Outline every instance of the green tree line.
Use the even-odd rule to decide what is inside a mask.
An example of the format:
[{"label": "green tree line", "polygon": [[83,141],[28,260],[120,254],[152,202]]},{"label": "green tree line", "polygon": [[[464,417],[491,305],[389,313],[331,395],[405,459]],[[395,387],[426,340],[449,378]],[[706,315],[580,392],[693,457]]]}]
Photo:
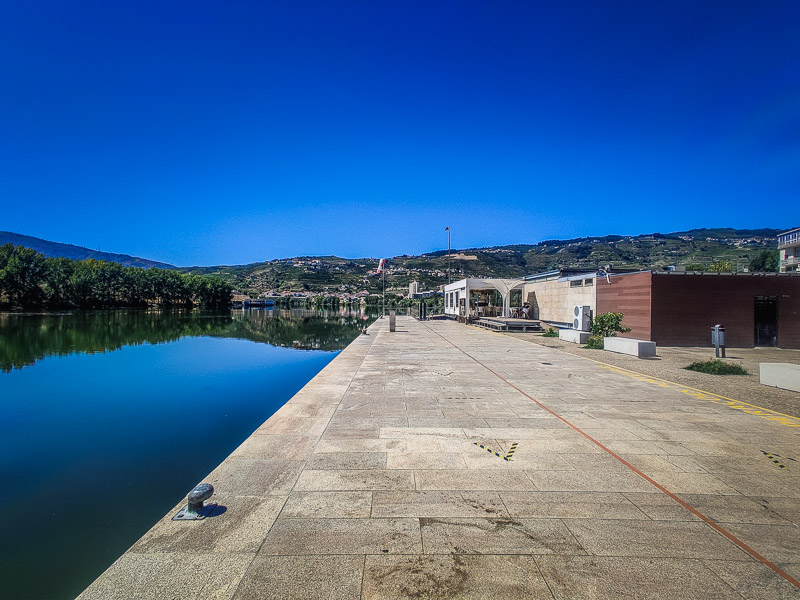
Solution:
[{"label": "green tree line", "polygon": [[216,277],[180,274],[176,271],[152,268],[124,267],[117,263],[91,259],[81,260],[47,257],[29,248],[7,244],[0,247],[0,304],[12,307],[31,308],[39,307],[54,308],[72,307],[87,308],[140,307],[152,305],[175,306],[220,306],[229,304],[232,292],[231,285]]},{"label": "green tree line", "polygon": [[93,353],[110,352],[129,345],[154,344],[175,341],[186,336],[207,336],[243,339],[299,349],[330,350],[341,350],[361,333],[361,328],[369,324],[370,318],[360,313],[334,314],[322,314],[311,310],[271,311],[262,310],[240,311],[235,318],[228,312],[177,309],[152,311],[142,310],[129,310],[23,315],[10,313],[0,314],[0,329],[3,341],[0,345],[0,373],[22,368],[50,355],[65,356],[78,352]]},{"label": "green tree line", "polygon": [[[385,300],[386,307],[393,308],[418,307],[420,302],[420,298],[407,298],[398,294],[386,293]],[[369,307],[376,307],[380,308],[384,299],[381,294],[371,294],[365,298],[364,303]],[[423,299],[428,309],[436,308],[440,309],[444,307],[442,295]]]}]

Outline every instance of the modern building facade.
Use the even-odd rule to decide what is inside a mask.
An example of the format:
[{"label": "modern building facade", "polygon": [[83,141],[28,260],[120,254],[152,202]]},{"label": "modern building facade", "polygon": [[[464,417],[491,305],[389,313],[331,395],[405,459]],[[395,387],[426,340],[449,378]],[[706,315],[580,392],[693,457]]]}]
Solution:
[{"label": "modern building facade", "polygon": [[800,227],[778,234],[779,266],[780,273],[796,272],[800,263]]},{"label": "modern building facade", "polygon": [[573,327],[574,307],[579,306],[589,306],[591,311],[595,311],[596,303],[596,272],[581,272],[561,270],[555,270],[525,277],[522,298],[531,305],[531,318],[543,321],[551,325],[568,328]]},{"label": "modern building facade", "polygon": [[655,341],[658,345],[673,346],[709,346],[711,342],[711,328],[716,324],[725,325],[728,347],[775,346],[785,348],[800,348],[800,274],[710,273],[695,273],[644,271],[596,278],[596,313],[619,312],[625,314],[623,324],[632,329],[624,337]]}]

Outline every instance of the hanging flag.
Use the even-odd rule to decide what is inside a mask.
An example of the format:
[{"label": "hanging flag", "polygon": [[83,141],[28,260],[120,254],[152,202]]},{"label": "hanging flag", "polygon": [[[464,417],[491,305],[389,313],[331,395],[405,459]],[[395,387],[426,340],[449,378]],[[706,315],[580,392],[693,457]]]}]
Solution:
[{"label": "hanging flag", "polygon": [[378,274],[382,273],[385,264],[385,260],[384,258],[380,259],[380,260],[378,268],[376,272]]}]

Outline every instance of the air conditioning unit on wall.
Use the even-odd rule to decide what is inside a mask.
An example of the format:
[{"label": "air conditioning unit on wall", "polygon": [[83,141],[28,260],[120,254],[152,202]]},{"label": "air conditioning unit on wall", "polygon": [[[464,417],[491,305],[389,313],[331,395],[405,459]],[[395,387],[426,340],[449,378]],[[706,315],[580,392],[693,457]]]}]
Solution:
[{"label": "air conditioning unit on wall", "polygon": [[591,310],[589,306],[575,306],[574,309],[573,329],[581,331],[589,331],[591,328]]}]

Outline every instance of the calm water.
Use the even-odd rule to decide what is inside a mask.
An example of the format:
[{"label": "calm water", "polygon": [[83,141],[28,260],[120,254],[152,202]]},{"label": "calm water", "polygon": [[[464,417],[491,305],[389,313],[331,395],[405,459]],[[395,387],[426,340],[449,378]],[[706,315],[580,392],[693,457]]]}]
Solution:
[{"label": "calm water", "polygon": [[0,580],[0,598],[74,598],[235,448],[357,336],[367,317],[355,313],[250,310],[219,313],[192,311],[157,312],[125,311],[38,316],[0,315]]}]

